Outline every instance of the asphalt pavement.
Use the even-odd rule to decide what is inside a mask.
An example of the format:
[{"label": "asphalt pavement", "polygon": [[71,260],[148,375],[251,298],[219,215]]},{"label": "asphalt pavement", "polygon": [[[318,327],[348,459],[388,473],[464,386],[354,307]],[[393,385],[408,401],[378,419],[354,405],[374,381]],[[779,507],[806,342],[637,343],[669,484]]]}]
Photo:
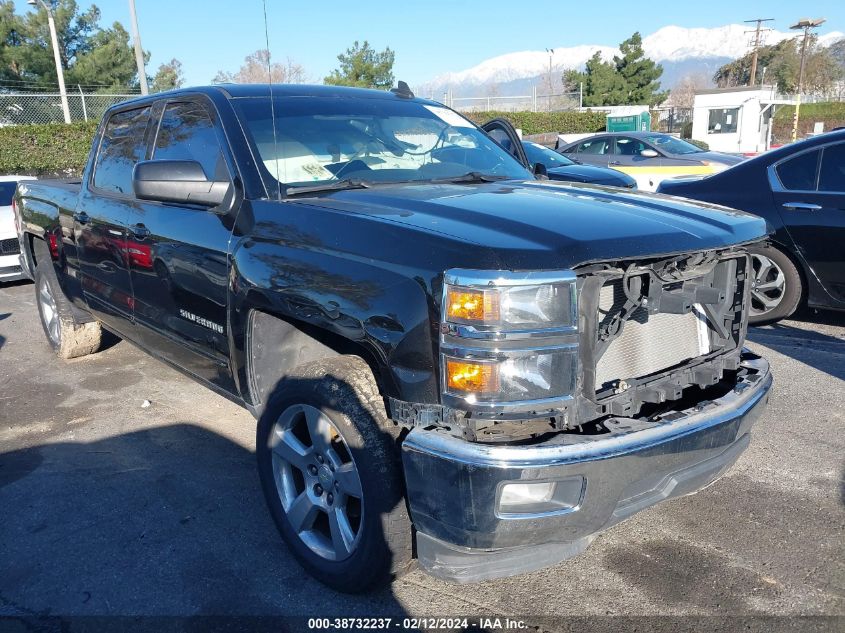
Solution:
[{"label": "asphalt pavement", "polygon": [[283,545],[264,506],[254,462],[254,421],[249,413],[122,341],[90,357],[63,362],[52,356],[39,323],[31,283],[0,286],[0,616],[87,615],[448,615],[523,616],[527,622],[547,616],[633,615],[764,616],[845,615],[845,314],[823,313],[751,330],[750,347],[771,361],[776,380],[771,405],[754,430],[750,448],[726,476],[699,494],[655,506],[599,536],[586,552],[567,562],[531,574],[466,586],[447,584],[416,570],[373,595],[349,596],[332,592],[306,575]]}]

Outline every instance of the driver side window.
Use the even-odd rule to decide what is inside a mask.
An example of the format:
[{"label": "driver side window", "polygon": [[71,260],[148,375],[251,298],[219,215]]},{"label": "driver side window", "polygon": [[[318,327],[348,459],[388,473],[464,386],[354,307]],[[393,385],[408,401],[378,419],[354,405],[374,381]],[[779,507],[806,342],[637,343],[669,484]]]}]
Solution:
[{"label": "driver side window", "polygon": [[642,141],[629,137],[618,137],[616,140],[616,147],[614,154],[629,156],[639,156],[644,149],[650,149]]},{"label": "driver side window", "polygon": [[156,138],[153,159],[192,160],[200,163],[207,178],[211,180],[229,180],[230,176],[223,155],[214,124],[209,114],[201,104],[193,102],[169,103],[163,113]]}]

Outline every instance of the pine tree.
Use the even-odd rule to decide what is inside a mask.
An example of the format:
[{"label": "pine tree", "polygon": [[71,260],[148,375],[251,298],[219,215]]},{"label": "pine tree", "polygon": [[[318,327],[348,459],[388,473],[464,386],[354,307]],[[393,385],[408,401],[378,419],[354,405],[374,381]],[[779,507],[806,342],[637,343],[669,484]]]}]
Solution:
[{"label": "pine tree", "polygon": [[386,89],[392,87],[394,80],[392,70],[396,54],[389,48],[377,53],[365,40],[361,46],[357,40],[353,46],[337,57],[340,63],[340,68],[335,70],[323,80],[325,84]]},{"label": "pine tree", "polygon": [[597,51],[586,63],[585,72],[569,71],[564,75],[564,81],[572,87],[577,88],[579,84],[583,84],[583,106],[593,106],[617,105],[619,96],[624,93],[624,86],[621,78],[612,64],[602,60],[601,53]]},{"label": "pine tree", "polygon": [[579,83],[584,83],[583,104],[587,106],[628,105],[654,105],[664,100],[669,93],[659,91],[660,85],[658,80],[662,73],[662,67],[644,55],[640,33],[634,33],[631,38],[624,41],[620,46],[621,56],[614,56],[613,63],[603,61],[600,52],[596,52],[587,62],[585,72],[570,70],[565,73],[564,80],[571,90],[577,90]]},{"label": "pine tree", "polygon": [[663,72],[662,66],[645,56],[642,46],[642,39],[639,32],[635,32],[632,36],[620,45],[621,56],[614,56],[615,69],[621,76],[625,85],[625,94],[618,94],[622,99],[619,103],[630,104],[641,104],[656,105],[667,98],[668,93],[660,91],[659,79]]}]

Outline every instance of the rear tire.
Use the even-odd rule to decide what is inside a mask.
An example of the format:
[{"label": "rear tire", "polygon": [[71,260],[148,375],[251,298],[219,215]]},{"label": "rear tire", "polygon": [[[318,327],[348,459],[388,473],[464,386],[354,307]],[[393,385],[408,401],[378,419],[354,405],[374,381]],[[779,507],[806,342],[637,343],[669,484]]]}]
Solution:
[{"label": "rear tire", "polygon": [[52,260],[41,258],[36,268],[35,281],[36,301],[42,326],[50,346],[60,358],[69,359],[94,353],[100,348],[102,340],[102,329],[98,321],[80,322],[75,318],[72,306],[60,287]]},{"label": "rear tire", "polygon": [[802,278],[796,266],[788,256],[774,246],[767,245],[748,248],[752,258],[751,291],[751,301],[749,323],[753,325],[760,325],[777,321],[793,314],[801,301],[803,290]]},{"label": "rear tire", "polygon": [[371,369],[362,359],[354,356],[342,356],[300,365],[279,382],[258,424],[256,449],[259,473],[265,500],[280,533],[299,563],[316,579],[334,589],[345,593],[360,593],[387,582],[393,574],[400,575],[410,569],[412,562],[412,529],[405,502],[397,428],[389,421]]}]

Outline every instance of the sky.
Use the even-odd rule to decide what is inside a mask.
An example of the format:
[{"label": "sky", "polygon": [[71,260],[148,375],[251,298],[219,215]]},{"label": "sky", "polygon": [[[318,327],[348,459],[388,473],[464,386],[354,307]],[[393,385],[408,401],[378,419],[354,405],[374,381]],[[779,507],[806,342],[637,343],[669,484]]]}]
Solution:
[{"label": "sky", "polygon": [[[378,51],[388,46],[396,52],[394,76],[414,86],[427,81],[444,72],[463,70],[491,57],[510,52],[591,44],[617,45],[638,29],[644,36],[670,24],[686,27],[715,27],[755,18],[776,18],[767,25],[784,31],[801,17],[828,18],[820,32],[845,31],[845,0],[776,0],[738,2],[734,0],[676,0],[662,4],[650,2],[609,0],[589,2],[574,0],[538,0],[518,2],[499,0],[400,0],[314,1],[266,0],[271,55],[278,61],[289,57],[304,67],[309,78],[318,83],[337,66],[337,56],[356,40],[368,40]],[[263,0],[135,0],[143,48],[152,54],[147,74],[153,75],[160,64],[174,58],[181,60],[187,85],[208,84],[219,70],[236,71],[248,54],[265,47]],[[131,33],[128,0],[101,0],[93,2],[101,9],[103,26],[119,20]],[[19,11],[28,9],[24,0],[15,0]],[[91,5],[90,0],[76,0],[82,8]]]}]

